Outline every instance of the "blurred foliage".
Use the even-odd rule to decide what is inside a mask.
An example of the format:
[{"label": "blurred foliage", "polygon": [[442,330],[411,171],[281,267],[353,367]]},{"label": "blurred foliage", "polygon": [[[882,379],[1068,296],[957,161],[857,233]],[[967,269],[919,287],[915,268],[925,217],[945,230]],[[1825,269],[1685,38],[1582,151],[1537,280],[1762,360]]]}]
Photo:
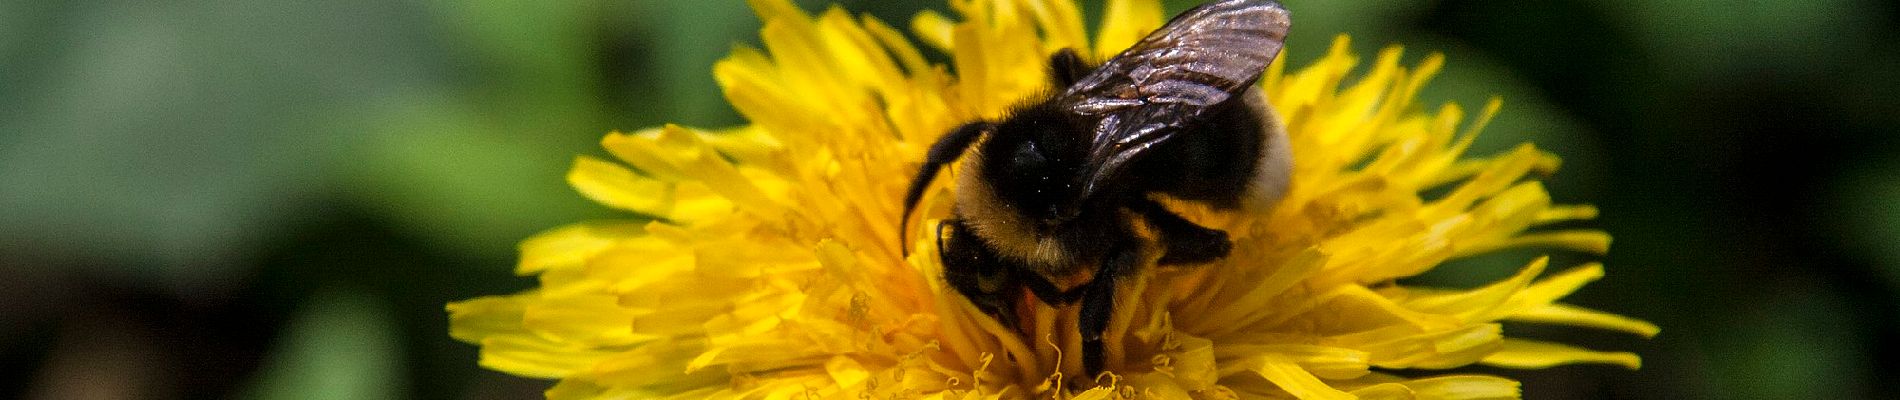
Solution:
[{"label": "blurred foliage", "polygon": [[[471,347],[449,340],[440,306],[446,301],[527,288],[533,282],[509,275],[515,243],[536,231],[589,218],[625,218],[573,195],[561,177],[576,154],[596,154],[601,134],[671,122],[702,126],[741,124],[712,81],[709,67],[735,44],[756,43],[757,22],[741,1],[326,1],[214,0],[182,3],[97,0],[77,2],[0,1],[0,280],[0,363],[29,373],[6,379],[0,397],[69,398],[515,398],[536,396],[546,383],[481,371]],[[1608,279],[1585,290],[1575,301],[1656,321],[1665,331],[1653,341],[1523,325],[1507,329],[1644,354],[1644,371],[1580,367],[1516,373],[1537,398],[1869,398],[1900,377],[1882,362],[1899,358],[1900,296],[1900,162],[1895,162],[1900,83],[1900,5],[1869,0],[1358,1],[1284,0],[1297,16],[1287,58],[1295,67],[1318,57],[1335,34],[1348,32],[1366,57],[1389,44],[1404,44],[1408,61],[1443,52],[1448,66],[1421,97],[1429,108],[1452,101],[1473,113],[1495,95],[1506,105],[1476,150],[1482,155],[1528,140],[1565,157],[1565,168],[1549,182],[1559,201],[1596,203],[1604,210],[1599,225],[1616,235]],[[1418,281],[1449,286],[1491,280],[1535,254],[1515,253],[1455,263]],[[901,26],[919,9],[947,10],[940,2],[851,0],[841,5]],[[1168,1],[1171,12],[1195,2]]]},{"label": "blurred foliage", "polygon": [[249,397],[266,400],[325,400],[386,399],[398,397],[401,377],[397,373],[402,352],[394,336],[397,332],[388,313],[372,300],[361,294],[342,291],[324,291],[306,300],[308,308],[291,320],[270,353],[274,355],[262,368]]}]

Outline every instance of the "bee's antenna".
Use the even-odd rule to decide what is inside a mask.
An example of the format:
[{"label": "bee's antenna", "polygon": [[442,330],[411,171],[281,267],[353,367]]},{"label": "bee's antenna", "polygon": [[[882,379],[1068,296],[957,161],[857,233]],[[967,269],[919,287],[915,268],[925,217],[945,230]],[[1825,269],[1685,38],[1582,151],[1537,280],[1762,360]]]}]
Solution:
[{"label": "bee's antenna", "polygon": [[[966,124],[944,135],[933,144],[927,154],[926,158],[917,175],[910,184],[905,197],[903,214],[900,223],[900,240],[908,243],[908,223],[911,215],[924,192],[930,185],[939,171],[946,165],[960,157],[964,151],[980,137],[994,128],[993,124],[983,121],[979,121]],[[909,247],[900,242],[901,253],[907,257]]]}]

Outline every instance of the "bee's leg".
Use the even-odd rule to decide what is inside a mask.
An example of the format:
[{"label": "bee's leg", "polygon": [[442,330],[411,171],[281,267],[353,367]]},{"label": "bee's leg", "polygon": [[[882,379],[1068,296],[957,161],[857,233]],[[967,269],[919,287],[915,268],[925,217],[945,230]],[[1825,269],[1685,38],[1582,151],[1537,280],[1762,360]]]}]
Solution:
[{"label": "bee's leg", "polygon": [[1225,232],[1200,226],[1177,215],[1152,199],[1143,198],[1133,202],[1128,208],[1142,216],[1149,226],[1156,230],[1164,247],[1164,254],[1157,263],[1164,265],[1197,264],[1210,262],[1226,256],[1231,251],[1232,243]]},{"label": "bee's leg", "polygon": [[1125,244],[1116,247],[1102,263],[1101,268],[1092,281],[1083,287],[1078,325],[1082,339],[1083,351],[1082,356],[1085,369],[1091,377],[1100,373],[1105,366],[1103,334],[1114,312],[1114,300],[1118,277],[1137,270],[1140,257],[1139,246]]},{"label": "bee's leg", "polygon": [[[948,284],[969,300],[980,310],[1012,329],[1017,329],[1016,302],[1021,296],[1021,286],[1014,271],[1023,268],[1009,264],[979,240],[967,234],[968,230],[959,219],[945,220],[939,227],[939,250],[943,264],[944,277]],[[950,228],[952,234],[945,238],[943,228]]]},{"label": "bee's leg", "polygon": [[1059,90],[1073,85],[1093,70],[1076,52],[1075,48],[1063,48],[1052,55],[1050,61],[1051,77],[1055,87]]}]

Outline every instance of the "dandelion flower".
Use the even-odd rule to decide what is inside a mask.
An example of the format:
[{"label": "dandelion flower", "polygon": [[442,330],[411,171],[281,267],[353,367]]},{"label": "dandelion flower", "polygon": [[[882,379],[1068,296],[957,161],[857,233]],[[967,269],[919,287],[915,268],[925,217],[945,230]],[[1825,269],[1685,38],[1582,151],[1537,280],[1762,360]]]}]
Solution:
[{"label": "dandelion flower", "polygon": [[[1465,155],[1475,135],[1500,106],[1494,100],[1472,116],[1454,104],[1425,109],[1413,95],[1444,62],[1438,55],[1404,67],[1397,47],[1383,51],[1363,70],[1341,36],[1318,62],[1291,71],[1276,62],[1261,84],[1288,127],[1295,164],[1287,196],[1270,213],[1225,218],[1188,209],[1185,216],[1227,229],[1235,245],[1229,258],[1194,268],[1156,268],[1121,285],[1105,340],[1108,374],[1082,376],[1074,307],[1036,304],[1024,333],[1003,326],[944,284],[931,228],[899,233],[901,197],[930,143],[963,121],[1000,116],[1011,105],[1046,88],[1044,62],[1054,51],[1071,47],[1105,60],[1164,22],[1156,0],[1111,0],[1091,41],[1071,0],[952,0],[953,17],[925,11],[909,27],[929,46],[950,56],[951,65],[932,64],[896,27],[834,8],[814,17],[785,0],[754,0],[763,22],[763,49],[741,47],[712,69],[725,95],[750,124],[720,131],[671,126],[605,136],[601,144],[617,161],[580,157],[567,178],[577,191],[601,204],[654,218],[577,223],[523,241],[518,273],[539,278],[536,290],[450,303],[452,337],[481,346],[481,366],[520,375],[558,380],[549,398],[1201,398],[1516,398],[1519,383],[1499,376],[1430,372],[1470,365],[1533,369],[1576,362],[1639,366],[1637,356],[1506,336],[1501,321],[1581,326],[1653,335],[1658,329],[1647,322],[1557,302],[1604,272],[1599,264],[1586,264],[1547,274],[1548,259],[1537,259],[1501,282],[1465,289],[1415,287],[1396,282],[1456,259],[1525,246],[1602,253],[1611,239],[1601,231],[1547,227],[1553,223],[1594,218],[1593,206],[1555,204],[1537,179],[1556,170],[1558,159],[1527,144],[1497,155]],[[954,179],[939,179],[922,201],[923,218],[946,218]]]}]

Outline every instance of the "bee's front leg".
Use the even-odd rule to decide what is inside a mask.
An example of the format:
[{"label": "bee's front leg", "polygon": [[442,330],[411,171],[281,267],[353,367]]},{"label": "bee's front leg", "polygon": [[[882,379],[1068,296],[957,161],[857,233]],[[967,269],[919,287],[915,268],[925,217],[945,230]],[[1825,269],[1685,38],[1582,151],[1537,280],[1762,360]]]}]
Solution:
[{"label": "bee's front leg", "polygon": [[1086,372],[1092,377],[1103,371],[1105,367],[1104,333],[1114,312],[1114,300],[1117,287],[1116,283],[1122,275],[1131,274],[1139,270],[1139,264],[1142,259],[1140,247],[1133,243],[1125,242],[1113,248],[1101,264],[1101,268],[1092,281],[1083,287],[1078,325],[1083,345],[1082,359]]}]

